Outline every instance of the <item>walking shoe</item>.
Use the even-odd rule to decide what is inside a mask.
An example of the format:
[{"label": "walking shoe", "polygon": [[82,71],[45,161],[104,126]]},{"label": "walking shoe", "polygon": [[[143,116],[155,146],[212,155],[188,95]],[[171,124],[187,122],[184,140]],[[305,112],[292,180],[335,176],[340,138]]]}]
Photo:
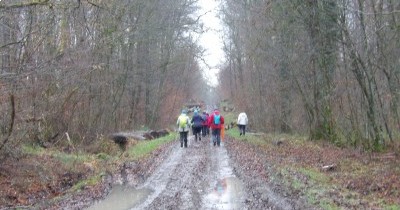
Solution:
[{"label": "walking shoe", "polygon": [[201,137],[199,137],[199,141],[201,141]]},{"label": "walking shoe", "polygon": [[216,142],[215,143],[214,141],[213,146],[216,146]]}]

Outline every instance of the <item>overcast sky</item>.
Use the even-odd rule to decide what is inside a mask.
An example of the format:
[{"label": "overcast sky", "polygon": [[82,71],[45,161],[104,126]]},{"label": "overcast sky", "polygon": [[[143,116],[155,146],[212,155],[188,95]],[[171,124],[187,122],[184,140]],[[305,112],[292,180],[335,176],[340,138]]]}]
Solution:
[{"label": "overcast sky", "polygon": [[[199,44],[206,50],[204,59],[207,64],[200,63],[202,68],[205,72],[205,76],[208,80],[210,84],[214,86],[218,84],[217,77],[218,71],[219,73],[218,65],[223,63],[224,55],[222,48],[223,46],[222,38],[222,25],[220,21],[217,16],[219,0],[199,0],[199,4],[201,8],[199,14],[203,14],[206,13],[201,19],[206,29],[208,29],[207,32],[201,35],[199,40],[200,42]],[[212,68],[208,68],[207,65],[209,66]]]}]

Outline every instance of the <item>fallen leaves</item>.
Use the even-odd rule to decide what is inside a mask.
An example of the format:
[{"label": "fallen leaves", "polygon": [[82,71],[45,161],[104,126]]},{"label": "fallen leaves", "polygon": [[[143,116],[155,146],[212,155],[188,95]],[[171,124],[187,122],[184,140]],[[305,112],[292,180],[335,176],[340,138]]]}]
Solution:
[{"label": "fallen leaves", "polygon": [[[285,138],[279,138],[279,145],[274,137],[268,138],[264,136],[265,144],[251,144],[251,141],[235,141],[229,145],[229,151],[234,156],[238,155],[238,160],[243,167],[247,169],[245,172],[255,177],[258,176],[264,177],[265,181],[278,181],[276,180],[267,180],[272,177],[281,177],[277,180],[287,180],[290,182],[285,185],[292,187],[292,196],[298,193],[300,187],[303,194],[309,193],[313,194],[313,190],[319,192],[314,194],[316,200],[330,198],[323,202],[343,208],[357,208],[361,207],[370,208],[385,208],[381,205],[400,205],[400,161],[395,152],[390,152],[383,154],[373,154],[363,153],[355,149],[339,148],[325,142],[317,142]],[[351,199],[348,199],[348,195],[351,195]]]}]

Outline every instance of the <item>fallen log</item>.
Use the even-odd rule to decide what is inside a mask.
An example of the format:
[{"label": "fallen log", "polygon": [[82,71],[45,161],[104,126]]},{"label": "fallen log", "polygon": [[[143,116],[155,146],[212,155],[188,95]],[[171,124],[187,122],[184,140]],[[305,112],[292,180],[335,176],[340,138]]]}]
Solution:
[{"label": "fallen log", "polygon": [[121,132],[115,133],[110,135],[110,137],[115,143],[120,144],[126,144],[129,139],[138,140],[149,140],[154,139],[165,136],[169,134],[169,131],[166,129],[161,129],[163,130],[155,131],[150,131],[146,132],[142,131],[132,132]]},{"label": "fallen log", "polygon": [[330,164],[332,165],[328,165],[322,166],[322,170],[325,171],[332,171],[336,170],[336,164]]},{"label": "fallen log", "polygon": [[142,134],[145,139],[148,140],[155,139],[165,136],[169,134],[169,131],[165,129],[161,129],[163,130],[156,131],[152,130],[147,132],[145,132]]},{"label": "fallen log", "polygon": [[118,133],[111,134],[110,138],[116,142],[114,143],[122,142],[120,143],[128,141],[128,139],[142,140],[146,140],[142,133],[120,132]]},{"label": "fallen log", "polygon": [[122,133],[115,133],[110,135],[110,139],[114,141],[114,143],[118,144],[121,150],[125,151],[129,142],[133,142],[136,140],[143,140],[145,139],[141,136],[136,134],[129,133],[125,133],[121,132]]},{"label": "fallen log", "polygon": [[281,140],[273,140],[272,143],[277,146],[279,146],[283,144],[283,141]]},{"label": "fallen log", "polygon": [[158,133],[159,137],[163,137],[164,136],[169,135],[170,132],[166,129],[161,129],[163,130],[159,130]]}]

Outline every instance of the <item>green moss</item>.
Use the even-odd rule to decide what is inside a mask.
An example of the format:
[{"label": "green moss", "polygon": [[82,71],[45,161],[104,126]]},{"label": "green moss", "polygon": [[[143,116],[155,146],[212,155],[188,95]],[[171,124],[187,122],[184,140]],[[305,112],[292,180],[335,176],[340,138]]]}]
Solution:
[{"label": "green moss", "polygon": [[396,204],[392,205],[386,206],[382,209],[389,210],[400,210],[400,205]]},{"label": "green moss", "polygon": [[322,209],[329,210],[337,210],[342,209],[338,207],[338,206],[331,202],[326,200],[327,199],[324,199],[320,201],[320,205]]},{"label": "green moss", "polygon": [[329,177],[322,173],[311,168],[300,168],[299,170],[302,174],[306,175],[309,179],[316,183],[320,184],[328,184],[329,182]]},{"label": "green moss", "polygon": [[27,154],[36,155],[40,155],[44,153],[45,151],[46,150],[42,147],[41,147],[34,145],[23,145],[22,148],[23,152]]},{"label": "green moss", "polygon": [[104,160],[110,160],[113,158],[109,155],[104,153],[99,153],[95,156],[99,159]]},{"label": "green moss", "polygon": [[172,133],[168,135],[154,140],[148,141],[142,141],[137,144],[133,147],[129,149],[127,153],[129,157],[135,160],[146,156],[158,148],[162,145],[168,143],[177,139],[177,135],[176,133]]},{"label": "green moss", "polygon": [[85,154],[81,154],[75,153],[77,154],[70,154],[59,152],[53,152],[52,156],[56,158],[65,164],[73,164],[77,162],[83,163],[94,159],[93,156],[92,156]]},{"label": "green moss", "polygon": [[87,178],[89,179],[82,180],[75,184],[70,190],[73,191],[79,191],[85,187],[88,186],[92,186],[96,185],[100,182],[102,178],[102,174],[98,174],[98,175]]},{"label": "green moss", "polygon": [[293,179],[291,185],[292,188],[296,190],[299,190],[304,189],[305,186],[304,183],[303,183],[296,179]]}]

